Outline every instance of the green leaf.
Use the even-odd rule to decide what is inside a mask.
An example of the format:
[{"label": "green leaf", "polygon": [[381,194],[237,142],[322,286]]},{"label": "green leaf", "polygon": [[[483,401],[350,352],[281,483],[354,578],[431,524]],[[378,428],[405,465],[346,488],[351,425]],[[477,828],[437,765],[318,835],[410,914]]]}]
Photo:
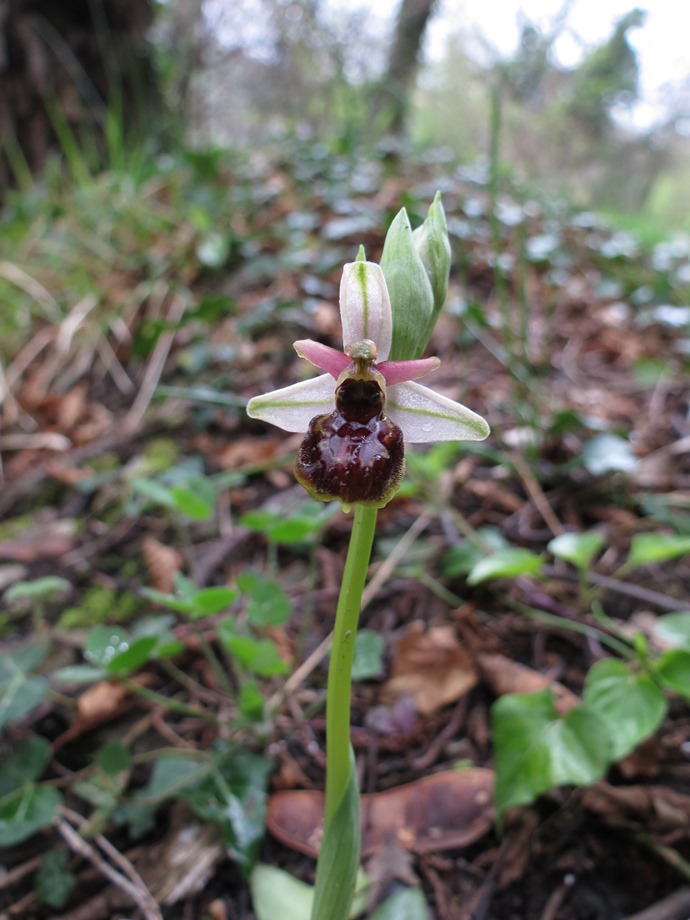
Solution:
[{"label": "green leaf", "polygon": [[224,610],[232,604],[237,597],[238,593],[236,589],[219,586],[206,588],[198,591],[193,600],[193,614],[194,618],[198,618],[212,615]]},{"label": "green leaf", "polygon": [[159,802],[171,796],[181,794],[186,788],[197,783],[208,774],[209,767],[208,758],[192,758],[172,755],[162,757],[155,763],[151,776],[147,784],[135,794],[135,798],[147,801],[155,801]]},{"label": "green leaf", "polygon": [[53,595],[70,590],[71,586],[70,582],[63,578],[55,576],[48,576],[34,580],[17,582],[5,591],[5,599],[8,603],[28,599],[34,600],[47,598]]},{"label": "green leaf", "polygon": [[355,643],[354,656],[352,671],[352,680],[366,680],[380,677],[383,670],[382,660],[385,646],[384,638],[380,633],[366,629],[362,629],[357,632]]},{"label": "green leaf", "polygon": [[166,615],[148,617],[137,622],[133,628],[132,633],[133,638],[137,639],[146,636],[155,636],[156,644],[151,657],[160,658],[171,657],[178,654],[184,647],[182,642],[175,638],[170,627],[175,623],[175,617]]},{"label": "green leaf", "polygon": [[280,657],[276,644],[269,638],[257,639],[247,636],[238,635],[234,631],[234,623],[230,620],[226,620],[219,625],[218,634],[221,641],[240,664],[259,676],[268,677],[284,674],[288,669],[288,665]]},{"label": "green leaf", "polygon": [[586,469],[593,475],[597,476],[612,472],[630,472],[637,466],[638,460],[633,453],[631,443],[616,435],[608,433],[604,433],[596,436],[586,443],[582,452],[582,459]]},{"label": "green leaf", "polygon": [[254,911],[258,920],[310,920],[313,897],[312,887],[279,868],[258,863],[252,872],[249,880]]},{"label": "green leaf", "polygon": [[0,661],[0,728],[24,717],[41,704],[47,697],[50,691],[50,685],[46,678],[35,676],[28,676],[22,666],[30,656],[25,655],[22,661],[21,650],[17,650],[16,659],[12,656],[4,656]]},{"label": "green leaf", "polygon": [[294,517],[279,522],[270,527],[266,532],[268,539],[276,543],[287,545],[293,545],[310,541],[323,525],[317,518]]},{"label": "green leaf", "polygon": [[684,611],[676,611],[658,617],[654,626],[654,631],[657,636],[665,642],[669,644],[686,650],[690,650],[690,612]]},{"label": "green leaf", "polygon": [[256,681],[250,680],[243,683],[240,689],[238,704],[241,715],[249,722],[259,722],[263,720],[264,716],[264,697]]},{"label": "green leaf", "polygon": [[57,790],[49,786],[28,783],[0,799],[0,847],[12,846],[28,838],[41,829],[49,826],[56,817],[61,803],[61,797]]},{"label": "green leaf", "polygon": [[67,684],[73,684],[92,683],[104,678],[107,673],[105,669],[86,665],[74,665],[59,669],[52,673],[51,677],[55,682]]},{"label": "green leaf", "polygon": [[634,568],[638,566],[668,561],[690,553],[690,537],[677,535],[645,533],[634,535],[628,559],[626,563],[626,568]]},{"label": "green leaf", "polygon": [[94,821],[100,826],[108,820],[129,780],[131,761],[129,751],[119,742],[112,741],[106,743],[96,755],[93,767],[86,776],[75,783],[73,789],[74,793],[97,808],[101,814],[92,817],[92,825]]},{"label": "green leaf", "polygon": [[409,888],[395,894],[378,907],[370,916],[369,920],[429,920],[430,914],[423,892],[417,888]]},{"label": "green leaf", "polygon": [[550,552],[555,556],[569,562],[581,571],[585,571],[593,558],[603,546],[605,541],[603,534],[598,531],[589,531],[581,534],[567,533],[559,535],[550,541],[547,547]]},{"label": "green leaf", "polygon": [[56,909],[63,908],[69,899],[76,883],[76,876],[67,870],[71,854],[66,850],[55,850],[42,854],[40,865],[35,876],[35,889],[41,902]]},{"label": "green leaf", "polygon": [[265,831],[265,817],[268,779],[274,766],[272,761],[243,750],[237,749],[222,753],[214,758],[211,771],[199,784],[183,791],[181,795],[202,819],[214,821],[219,827],[225,844],[244,872],[249,873],[254,866]]},{"label": "green leaf", "polygon": [[690,701],[690,650],[682,649],[674,649],[663,653],[655,664],[654,672],[667,688],[685,699]]},{"label": "green leaf", "polygon": [[483,558],[473,566],[467,579],[469,585],[475,585],[491,579],[500,578],[512,578],[524,575],[538,575],[542,570],[544,563],[543,558],[529,550],[522,548],[508,548],[497,552]]},{"label": "green leaf", "polygon": [[583,693],[583,702],[586,707],[596,713],[605,723],[610,740],[612,761],[618,760],[630,753],[637,745],[656,730],[662,722],[667,710],[667,701],[657,684],[645,673],[634,673],[626,663],[610,657],[597,662],[588,672]]},{"label": "green leaf", "polygon": [[199,477],[194,479],[190,479],[183,485],[176,485],[170,491],[174,503],[179,511],[196,520],[205,521],[212,515],[216,500],[215,489],[211,481],[205,478]]},{"label": "green leaf", "polygon": [[241,590],[248,595],[247,616],[251,624],[256,627],[275,626],[284,624],[290,618],[291,612],[290,602],[277,580],[249,572],[237,577],[237,583]]},{"label": "green leaf", "polygon": [[170,488],[157,481],[152,479],[139,478],[132,480],[131,485],[132,490],[135,494],[139,494],[154,504],[163,506],[171,509],[176,506]]},{"label": "green leaf", "polygon": [[151,659],[159,642],[158,635],[143,635],[134,639],[123,627],[97,626],[90,631],[87,637],[84,653],[88,661],[97,668],[105,668],[109,674],[125,674],[135,669]]},{"label": "green leaf", "polygon": [[347,920],[353,899],[360,858],[361,836],[359,791],[357,785],[354,755],[350,748],[350,768],[347,786],[331,820],[330,825],[325,831],[318,858],[313,911],[313,916],[333,920]]},{"label": "green leaf", "polygon": [[119,654],[129,648],[130,635],[124,628],[115,626],[96,626],[88,632],[84,650],[84,656],[90,664],[99,667],[107,668],[111,661]]},{"label": "green leaf", "polygon": [[548,689],[534,694],[509,694],[502,697],[491,707],[495,750],[496,779],[495,798],[499,822],[509,806],[529,803],[551,788],[564,784],[589,785],[603,776],[610,760],[607,725],[594,713],[583,707],[575,708],[562,718],[557,715],[552,691]]},{"label": "green leaf", "polygon": [[112,674],[125,674],[139,667],[151,659],[152,654],[158,643],[157,636],[144,636],[138,639],[132,639],[129,643],[128,647],[117,654],[106,665],[107,671]]},{"label": "green leaf", "polygon": [[51,743],[47,739],[33,735],[17,743],[4,758],[0,766],[0,799],[22,786],[39,778],[50,759],[52,750]]},{"label": "green leaf", "polygon": [[14,648],[11,653],[0,655],[0,683],[12,679],[19,673],[26,674],[39,666],[46,656],[49,648],[46,643],[38,642]]}]

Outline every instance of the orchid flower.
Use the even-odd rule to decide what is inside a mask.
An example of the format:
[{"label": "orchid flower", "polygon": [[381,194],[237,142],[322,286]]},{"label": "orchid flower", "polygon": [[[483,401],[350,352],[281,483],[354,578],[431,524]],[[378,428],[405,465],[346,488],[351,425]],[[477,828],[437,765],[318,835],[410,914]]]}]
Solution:
[{"label": "orchid flower", "polygon": [[326,373],[317,377],[252,398],[247,407],[248,415],[291,432],[307,432],[297,457],[296,477],[313,497],[326,501],[338,498],[345,507],[357,503],[373,507],[383,507],[397,490],[404,472],[404,441],[412,443],[485,439],[490,429],[482,417],[462,405],[414,381],[441,366],[437,357],[403,361],[389,361],[393,329],[391,303],[383,272],[378,264],[357,260],[344,266],[340,289],[340,309],[343,332],[343,352],[312,340],[295,341],[294,347],[299,355]]}]

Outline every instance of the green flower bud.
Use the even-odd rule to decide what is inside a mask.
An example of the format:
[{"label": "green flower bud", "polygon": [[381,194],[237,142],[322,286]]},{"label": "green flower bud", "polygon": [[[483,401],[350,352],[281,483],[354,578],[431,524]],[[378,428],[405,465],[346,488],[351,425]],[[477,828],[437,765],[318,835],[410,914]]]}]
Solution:
[{"label": "green flower bud", "polygon": [[397,361],[419,358],[426,347],[431,331],[434,313],[434,292],[423,261],[414,244],[413,236],[407,212],[403,207],[394,219],[386,236],[380,265],[384,275],[391,301],[393,325],[393,335],[390,359]]},{"label": "green flower bud", "polygon": [[433,312],[427,338],[431,336],[437,317],[446,300],[451,261],[451,251],[445,215],[440,194],[437,192],[423,224],[413,231],[413,241],[423,263],[431,283],[434,299]]}]

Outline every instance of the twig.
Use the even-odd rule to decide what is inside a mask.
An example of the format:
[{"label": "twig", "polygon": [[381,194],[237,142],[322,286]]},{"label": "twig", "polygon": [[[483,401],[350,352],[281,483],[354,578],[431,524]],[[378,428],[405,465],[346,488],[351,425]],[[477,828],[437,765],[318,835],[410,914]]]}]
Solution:
[{"label": "twig", "polygon": [[[690,609],[687,601],[669,596],[628,582],[590,572],[587,577],[591,583],[598,586],[669,611],[685,611]],[[558,577],[564,580],[575,581],[576,576],[565,573],[558,573]],[[552,568],[545,567],[544,574],[556,574]]]},{"label": "twig", "polygon": [[516,453],[511,453],[510,458],[530,498],[554,536],[562,535],[565,531],[562,525],[554,513],[540,485],[520,455]]},{"label": "twig", "polygon": [[[123,891],[141,908],[146,920],[163,920],[163,916],[156,902],[143,881],[134,868],[101,834],[94,839],[105,853],[122,868],[125,874],[118,871],[102,858],[94,846],[85,840],[66,819],[67,814],[74,819],[75,813],[63,808],[63,816],[57,819],[56,828],[71,850],[85,858],[102,875],[118,888]],[[78,815],[80,824],[82,819]]]},{"label": "twig", "polygon": [[657,903],[642,911],[628,917],[627,920],[686,920],[690,914],[690,886],[685,886]]},{"label": "twig", "polygon": [[[141,421],[152,399],[176,334],[176,329],[172,329],[161,334],[155,346],[150,360],[147,366],[142,384],[139,392],[123,423],[126,430],[131,431],[136,429]],[[186,301],[177,294],[173,300],[166,319],[167,325],[176,325],[182,317],[186,308]]]}]

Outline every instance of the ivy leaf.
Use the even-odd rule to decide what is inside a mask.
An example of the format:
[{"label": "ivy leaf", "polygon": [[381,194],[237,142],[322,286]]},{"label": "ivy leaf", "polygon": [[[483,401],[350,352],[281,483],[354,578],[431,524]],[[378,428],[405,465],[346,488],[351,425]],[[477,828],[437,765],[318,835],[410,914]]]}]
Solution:
[{"label": "ivy leaf", "polygon": [[495,747],[496,779],[495,799],[499,822],[509,806],[529,803],[551,788],[565,784],[588,785],[603,777],[610,760],[610,750],[607,725],[593,711],[579,706],[561,718],[555,709],[553,692],[548,689],[533,694],[509,694],[502,697],[492,706],[492,721]]},{"label": "ivy leaf", "polygon": [[668,644],[690,651],[690,612],[684,611],[676,611],[658,617],[654,626],[654,631],[658,637]]},{"label": "ivy leaf", "polygon": [[567,533],[559,535],[550,541],[547,547],[550,552],[555,556],[569,562],[581,571],[585,571],[593,558],[601,548],[605,541],[603,534],[598,531],[589,531],[581,534]]},{"label": "ivy leaf", "polygon": [[667,710],[667,702],[660,688],[646,673],[634,673],[625,662],[610,658],[596,662],[588,672],[583,693],[583,704],[596,713],[606,726],[611,746],[611,760],[618,760],[630,753],[637,745],[656,730],[662,722]]},{"label": "ivy leaf", "polygon": [[685,649],[673,649],[662,654],[656,663],[654,669],[657,676],[669,689],[686,700],[690,700],[690,651]]},{"label": "ivy leaf", "polygon": [[251,624],[256,627],[275,626],[284,624],[289,618],[291,614],[291,605],[281,586],[276,580],[251,572],[247,572],[237,578],[237,583],[241,590],[248,595],[247,616]]},{"label": "ivy leaf", "polygon": [[12,653],[0,656],[0,728],[27,715],[47,698],[50,688],[48,680],[40,676],[31,675],[29,672],[40,664],[47,652],[47,647],[42,644],[33,644],[16,649]]},{"label": "ivy leaf", "polygon": [[630,552],[625,568],[634,568],[639,566],[668,561],[690,553],[690,537],[677,535],[645,533],[635,535],[632,540]]},{"label": "ivy leaf", "polygon": [[56,817],[61,803],[61,797],[58,791],[51,786],[28,783],[0,799],[0,847],[10,847],[28,838],[41,829],[49,826]]},{"label": "ivy leaf", "polygon": [[524,575],[539,575],[544,564],[543,558],[527,549],[514,547],[501,550],[483,558],[473,566],[467,578],[468,584],[475,585],[491,579],[500,578],[512,578]]},{"label": "ivy leaf", "polygon": [[46,739],[38,736],[32,735],[16,744],[4,758],[0,767],[0,798],[28,783],[37,780],[50,760],[52,749],[50,742]]}]

